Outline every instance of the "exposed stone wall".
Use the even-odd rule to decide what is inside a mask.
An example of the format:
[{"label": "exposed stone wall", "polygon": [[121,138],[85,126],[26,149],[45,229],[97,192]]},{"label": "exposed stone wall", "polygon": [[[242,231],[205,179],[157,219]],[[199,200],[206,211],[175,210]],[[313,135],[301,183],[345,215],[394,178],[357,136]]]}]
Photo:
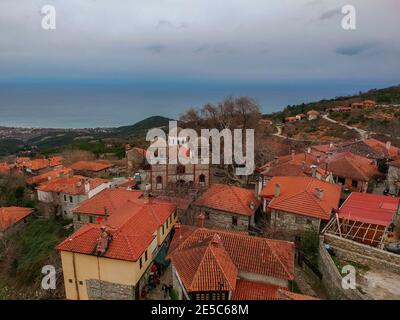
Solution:
[{"label": "exposed stone wall", "polygon": [[399,195],[400,189],[400,168],[399,168],[392,166],[389,165],[388,173],[387,177],[389,190],[390,194],[397,195]]},{"label": "exposed stone wall", "polygon": [[[81,214],[80,215],[75,213],[73,215],[73,221],[74,229],[75,231],[82,227],[84,225],[88,223],[96,223],[96,218],[99,217],[95,215]],[[92,222],[91,222],[90,217],[92,217]]]},{"label": "exposed stone wall", "polygon": [[338,257],[342,259],[356,262],[370,267],[397,273],[400,274],[400,255],[395,254],[353,241],[345,239],[326,233],[324,236],[324,242],[331,245]]},{"label": "exposed stone wall", "polygon": [[285,239],[293,241],[296,236],[301,236],[305,231],[313,229],[316,231],[319,231],[320,225],[320,219],[303,216],[281,211],[275,210],[271,210],[271,222],[270,227],[272,231],[281,234],[285,234]]},{"label": "exposed stone wall", "polygon": [[323,276],[322,278],[322,282],[330,298],[336,300],[365,300],[368,298],[363,295],[356,289],[342,289],[342,276],[337,269],[337,268],[326,249],[325,249],[321,243],[319,250],[319,269]]},{"label": "exposed stone wall", "polygon": [[119,284],[96,280],[97,279],[89,279],[91,280],[86,280],[86,284],[88,296],[90,300],[135,300],[135,288],[134,286]]},{"label": "exposed stone wall", "polygon": [[[205,213],[207,218],[205,219],[204,224],[205,227],[208,228],[229,229],[243,231],[248,231],[249,227],[249,218],[248,216],[236,214],[218,210],[198,206],[196,212],[197,210],[197,216],[201,212]],[[233,217],[237,217],[237,225],[232,225]]]}]

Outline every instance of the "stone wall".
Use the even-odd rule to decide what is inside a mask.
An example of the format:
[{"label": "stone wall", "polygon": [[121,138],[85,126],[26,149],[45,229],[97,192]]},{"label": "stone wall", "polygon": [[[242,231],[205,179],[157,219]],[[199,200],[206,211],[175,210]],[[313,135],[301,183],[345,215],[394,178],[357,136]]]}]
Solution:
[{"label": "stone wall", "polygon": [[287,240],[293,241],[295,238],[295,236],[301,236],[305,231],[313,229],[316,231],[318,231],[320,227],[320,219],[298,215],[293,214],[286,212],[276,210],[272,210],[271,215],[271,220],[270,227],[272,231],[285,235],[284,238]]},{"label": "stone wall", "polygon": [[337,300],[365,300],[368,298],[363,295],[356,289],[342,289],[342,276],[337,269],[336,265],[334,263],[329,254],[323,246],[322,242],[319,249],[319,262],[318,260],[319,269],[323,276],[322,279],[322,283],[326,290],[328,294],[330,299]]},{"label": "stone wall", "polygon": [[324,242],[331,245],[339,258],[359,263],[375,269],[379,269],[400,274],[400,255],[395,254],[353,241],[345,239],[326,233],[324,236]]},{"label": "stone wall", "polygon": [[[205,228],[210,228],[227,229],[243,231],[248,231],[249,227],[249,218],[248,216],[231,213],[213,209],[204,207],[196,207],[197,216],[201,212],[203,212],[207,215],[204,223]],[[237,217],[237,225],[233,225],[232,223],[233,217]]]},{"label": "stone wall", "polygon": [[104,281],[100,281],[95,279],[89,279],[91,280],[86,280],[86,284],[88,296],[90,300],[135,300],[135,287],[127,285],[112,283]]}]

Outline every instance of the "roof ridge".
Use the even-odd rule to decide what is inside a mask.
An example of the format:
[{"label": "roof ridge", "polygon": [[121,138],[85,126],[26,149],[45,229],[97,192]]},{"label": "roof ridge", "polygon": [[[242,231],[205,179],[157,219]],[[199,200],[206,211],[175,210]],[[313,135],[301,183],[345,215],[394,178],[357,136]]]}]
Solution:
[{"label": "roof ridge", "polygon": [[[210,243],[206,251],[209,250],[210,250],[215,260],[224,276],[228,283],[229,283],[229,279],[224,270],[218,259],[216,254],[213,249],[214,249],[213,245],[214,244]],[[236,265],[234,263],[228,252],[226,250],[222,243],[221,244],[222,248],[224,253],[229,257],[230,261],[230,263],[232,263],[236,270],[237,272],[238,270],[238,269]],[[233,287],[232,288],[233,290]]]},{"label": "roof ridge", "polygon": [[273,255],[278,261],[285,271],[289,278],[290,278],[295,275],[293,274],[292,276],[291,274],[288,270],[285,265],[281,260],[280,258],[275,251],[271,246],[269,242],[270,239],[265,239],[265,242]]},{"label": "roof ridge", "polygon": [[[242,200],[236,192],[236,188],[240,188],[238,187],[229,185],[229,187],[232,191],[236,197],[242,205],[246,210],[247,212],[248,210],[246,209],[248,209],[246,204],[244,204]],[[247,189],[241,188],[242,189],[246,190],[247,192]]]}]

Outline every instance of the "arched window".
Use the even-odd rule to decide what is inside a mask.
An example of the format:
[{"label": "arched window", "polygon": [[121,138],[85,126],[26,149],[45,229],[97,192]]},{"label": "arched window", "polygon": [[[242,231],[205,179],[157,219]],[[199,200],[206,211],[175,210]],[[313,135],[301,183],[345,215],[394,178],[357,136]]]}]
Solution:
[{"label": "arched window", "polygon": [[162,178],[161,176],[157,176],[156,179],[156,188],[157,190],[161,190],[163,186],[162,182]]}]

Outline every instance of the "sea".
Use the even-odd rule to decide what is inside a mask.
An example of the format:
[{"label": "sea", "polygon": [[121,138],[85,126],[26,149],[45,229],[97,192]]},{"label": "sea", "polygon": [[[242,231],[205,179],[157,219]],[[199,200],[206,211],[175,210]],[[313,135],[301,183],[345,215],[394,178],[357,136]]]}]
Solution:
[{"label": "sea", "polygon": [[358,84],[354,83],[310,82],[292,82],[290,83],[252,83],[230,84],[160,83],[154,84],[120,83],[107,83],[56,84],[48,83],[0,84],[0,126],[32,128],[82,128],[115,127],[133,124],[148,117],[157,115],[177,119],[186,110],[190,108],[198,108],[207,103],[217,103],[230,96],[249,96],[254,98],[259,104],[263,113],[269,113],[282,110],[285,106],[355,94],[374,88],[380,88],[390,85],[385,83],[366,83]]}]

